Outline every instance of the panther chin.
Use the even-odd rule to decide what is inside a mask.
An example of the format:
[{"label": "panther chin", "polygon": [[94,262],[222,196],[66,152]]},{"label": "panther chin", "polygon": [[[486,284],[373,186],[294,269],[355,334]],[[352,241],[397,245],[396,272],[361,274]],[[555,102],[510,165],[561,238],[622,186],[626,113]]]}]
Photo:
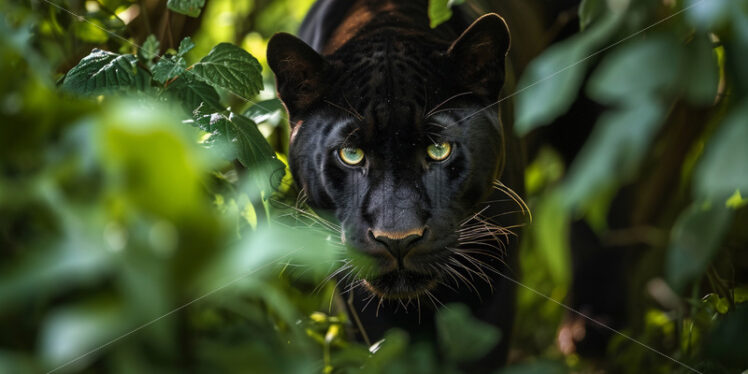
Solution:
[{"label": "panther chin", "polygon": [[367,279],[362,279],[362,285],[373,294],[386,299],[393,299],[412,298],[423,294],[435,288],[438,283],[438,277],[430,274],[426,274],[408,270],[395,270]]}]

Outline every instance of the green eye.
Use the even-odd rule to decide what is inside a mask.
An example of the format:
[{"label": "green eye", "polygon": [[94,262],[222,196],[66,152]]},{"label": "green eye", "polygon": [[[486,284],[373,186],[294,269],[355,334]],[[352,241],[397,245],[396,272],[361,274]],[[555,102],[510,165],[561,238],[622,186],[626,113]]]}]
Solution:
[{"label": "green eye", "polygon": [[427,153],[430,158],[436,161],[441,161],[446,159],[451,154],[452,148],[451,144],[447,142],[444,142],[436,144],[432,144],[427,147]]},{"label": "green eye", "polygon": [[343,162],[349,165],[356,165],[362,162],[364,158],[364,152],[359,148],[342,147],[339,151],[339,155]]}]

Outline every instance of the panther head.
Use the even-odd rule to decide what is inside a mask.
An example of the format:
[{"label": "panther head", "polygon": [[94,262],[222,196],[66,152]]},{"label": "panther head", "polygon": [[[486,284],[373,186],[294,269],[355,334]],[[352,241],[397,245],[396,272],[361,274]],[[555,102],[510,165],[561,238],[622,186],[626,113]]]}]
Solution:
[{"label": "panther head", "polygon": [[370,259],[350,265],[358,268],[362,284],[378,296],[396,298],[416,296],[433,288],[447,273],[466,237],[462,226],[467,218],[474,217],[480,203],[487,198],[502,170],[504,157],[502,128],[495,107],[483,110],[496,101],[504,82],[505,59],[509,46],[509,33],[505,23],[499,15],[489,14],[478,19],[460,35],[445,40],[422,33],[403,33],[394,28],[362,33],[330,54],[323,57],[296,37],[283,33],[275,35],[268,44],[268,63],[275,74],[279,95],[288,110],[292,131],[289,156],[290,167],[296,181],[309,197],[309,205],[317,211],[331,212],[341,224],[342,238],[352,259]]}]

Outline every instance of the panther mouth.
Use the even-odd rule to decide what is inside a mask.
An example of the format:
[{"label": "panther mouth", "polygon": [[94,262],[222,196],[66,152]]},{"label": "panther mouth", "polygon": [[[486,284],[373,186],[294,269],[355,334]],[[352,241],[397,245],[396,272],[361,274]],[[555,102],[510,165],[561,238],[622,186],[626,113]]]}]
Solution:
[{"label": "panther mouth", "polygon": [[438,279],[435,275],[421,273],[409,270],[394,270],[369,279],[363,279],[362,283],[369,291],[378,296],[384,298],[392,298],[392,299],[416,297],[429,291],[436,287],[438,283]]}]

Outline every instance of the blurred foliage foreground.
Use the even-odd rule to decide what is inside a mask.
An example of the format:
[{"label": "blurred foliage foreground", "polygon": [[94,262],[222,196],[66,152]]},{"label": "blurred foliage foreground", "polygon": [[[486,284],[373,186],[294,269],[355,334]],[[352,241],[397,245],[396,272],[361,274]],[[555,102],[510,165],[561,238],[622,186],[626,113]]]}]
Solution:
[{"label": "blurred foliage foreground", "polygon": [[[277,1],[169,0],[158,23],[132,22],[132,8],[140,5],[141,17],[152,2],[109,1],[0,3],[0,285],[0,373],[59,371],[118,372],[378,372],[427,373],[456,371],[461,360],[494,344],[498,333],[474,320],[457,304],[439,314],[440,347],[409,344],[407,335],[393,330],[378,347],[365,347],[348,340],[346,316],[329,313],[337,298],[324,277],[334,270],[341,249],[328,228],[294,209],[297,194],[283,161],[287,135],[278,101],[267,96],[269,76],[257,59],[271,31],[291,31],[310,2]],[[585,219],[600,236],[615,234],[606,220],[616,195],[634,186],[647,191],[662,187],[647,181],[666,177],[664,190],[643,200],[663,213],[640,219],[641,227],[624,235],[626,240],[641,240],[645,255],[631,276],[633,322],[620,328],[627,334],[703,372],[734,372],[748,368],[747,211],[748,169],[748,0],[642,1],[591,1],[583,1],[579,12],[582,32],[548,49],[532,63],[519,82],[518,129],[524,133],[550,123],[563,114],[581,92],[607,108],[577,159],[567,168],[552,149],[543,149],[528,167],[527,182],[535,218],[523,247],[523,283],[562,302],[571,287],[569,228],[571,220]],[[520,362],[505,373],[590,372],[666,372],[690,370],[617,335],[611,340],[603,363],[560,352],[553,341],[564,312],[558,305],[521,287],[514,360]],[[594,52],[672,14],[677,17],[592,59],[584,59]],[[226,28],[225,16],[251,17],[253,29]],[[432,13],[448,19],[448,2],[434,1]],[[71,9],[89,21],[74,18],[63,9]]]}]

